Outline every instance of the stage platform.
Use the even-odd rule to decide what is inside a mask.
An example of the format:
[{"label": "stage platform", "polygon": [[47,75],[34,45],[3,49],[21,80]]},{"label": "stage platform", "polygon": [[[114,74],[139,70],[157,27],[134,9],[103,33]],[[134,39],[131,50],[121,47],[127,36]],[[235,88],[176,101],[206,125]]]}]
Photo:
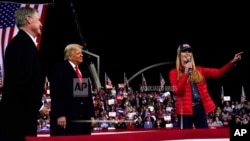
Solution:
[{"label": "stage platform", "polygon": [[49,135],[43,134],[37,135],[40,137],[28,137],[27,136],[26,141],[84,141],[88,140],[95,141],[145,141],[168,141],[172,140],[177,141],[183,140],[181,141],[212,141],[210,140],[219,141],[229,141],[230,133],[230,129],[227,127],[218,127],[220,128],[198,129],[187,129],[183,130],[174,128],[147,129],[143,129],[123,130],[115,130],[97,131],[93,131],[91,135],[69,136],[49,137]]}]

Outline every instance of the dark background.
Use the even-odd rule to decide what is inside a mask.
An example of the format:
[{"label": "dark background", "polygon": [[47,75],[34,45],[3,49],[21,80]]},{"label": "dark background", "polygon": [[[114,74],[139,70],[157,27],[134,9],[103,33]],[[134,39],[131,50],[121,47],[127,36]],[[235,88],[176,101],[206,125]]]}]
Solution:
[{"label": "dark background", "polygon": [[[104,72],[106,72],[115,85],[123,82],[123,73],[125,72],[128,78],[144,68],[157,63],[164,62],[175,62],[177,48],[180,43],[188,43],[193,47],[196,64],[207,67],[220,67],[233,58],[234,54],[244,50],[242,61],[238,63],[236,68],[227,73],[224,77],[216,80],[208,80],[208,87],[211,94],[215,101],[219,101],[221,88],[223,84],[225,95],[229,95],[234,99],[240,100],[241,88],[243,85],[246,93],[249,98],[249,17],[249,10],[244,3],[226,2],[228,3],[197,3],[183,2],[169,3],[162,1],[137,2],[133,1],[109,1],[93,2],[78,0],[57,0],[51,1],[47,0],[47,2],[52,2],[47,12],[46,20],[44,24],[44,31],[41,46],[41,50],[48,69],[56,62],[63,60],[63,50],[67,43],[77,43],[84,44],[87,50],[100,56],[100,81],[104,86]],[[161,72],[168,84],[168,73],[171,68],[175,67],[175,63],[150,69],[144,72],[148,85],[159,86],[159,74]],[[141,81],[141,75],[139,75],[129,82],[135,90]],[[91,59],[95,64],[95,58],[86,56],[85,63],[88,63]]]}]

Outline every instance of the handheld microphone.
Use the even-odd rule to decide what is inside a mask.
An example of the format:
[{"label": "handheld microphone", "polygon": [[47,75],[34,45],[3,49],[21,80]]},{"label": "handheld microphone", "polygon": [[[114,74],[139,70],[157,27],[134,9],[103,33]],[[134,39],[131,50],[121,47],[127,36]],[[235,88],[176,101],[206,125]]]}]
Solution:
[{"label": "handheld microphone", "polygon": [[187,56],[186,59],[186,63],[190,62],[191,61],[191,57],[189,56]]},{"label": "handheld microphone", "polygon": [[[189,56],[187,56],[186,59],[186,63],[190,62],[191,61],[191,57]],[[188,72],[189,75],[192,74],[192,68],[190,68],[189,67]]]}]

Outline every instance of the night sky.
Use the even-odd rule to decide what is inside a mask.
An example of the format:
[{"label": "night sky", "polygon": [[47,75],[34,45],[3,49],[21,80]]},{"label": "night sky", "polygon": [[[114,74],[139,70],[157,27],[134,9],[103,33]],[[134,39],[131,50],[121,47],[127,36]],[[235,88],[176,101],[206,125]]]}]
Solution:
[{"label": "night sky", "polygon": [[[183,2],[174,4],[163,1],[136,2],[132,1],[93,2],[89,3],[85,1],[78,0],[54,0],[54,3],[49,7],[46,18],[41,48],[46,63],[49,67],[58,61],[63,60],[63,50],[67,43],[77,43],[84,44],[87,50],[100,56],[100,81],[104,85],[104,72],[106,72],[114,84],[123,82],[123,73],[125,72],[128,78],[144,68],[162,62],[175,62],[177,48],[180,43],[188,43],[193,47],[193,51],[196,64],[207,67],[220,67],[232,58],[236,52],[244,51],[242,61],[238,63],[236,68],[227,73],[224,77],[216,80],[208,80],[208,87],[211,94],[216,101],[220,96],[220,89],[223,84],[226,96],[228,95],[239,100],[241,92],[241,86],[244,86],[246,94],[249,95],[249,25],[249,11],[244,3],[194,3]],[[159,85],[159,74],[160,72],[168,83],[168,73],[171,68],[175,67],[175,64],[169,64],[150,69],[143,72],[146,78],[148,85]],[[141,81],[141,75],[139,75],[129,82],[135,89]],[[86,56],[85,63],[89,60],[96,62],[95,58]]]}]

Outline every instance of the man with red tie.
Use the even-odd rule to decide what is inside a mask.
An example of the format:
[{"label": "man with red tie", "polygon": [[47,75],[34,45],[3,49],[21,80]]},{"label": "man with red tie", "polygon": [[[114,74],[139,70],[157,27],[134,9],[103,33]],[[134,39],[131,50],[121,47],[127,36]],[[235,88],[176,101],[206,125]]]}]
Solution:
[{"label": "man with red tie", "polygon": [[[51,105],[50,122],[51,126],[50,131],[51,136],[72,135],[82,135],[86,134],[87,135],[91,134],[91,126],[94,121],[94,113],[93,102],[90,87],[82,87],[85,86],[89,86],[88,75],[81,66],[82,66],[83,60],[82,46],[78,44],[68,44],[64,50],[64,61],[57,64],[53,66],[51,72],[49,76],[50,85]],[[87,122],[81,122],[85,120]]]}]

